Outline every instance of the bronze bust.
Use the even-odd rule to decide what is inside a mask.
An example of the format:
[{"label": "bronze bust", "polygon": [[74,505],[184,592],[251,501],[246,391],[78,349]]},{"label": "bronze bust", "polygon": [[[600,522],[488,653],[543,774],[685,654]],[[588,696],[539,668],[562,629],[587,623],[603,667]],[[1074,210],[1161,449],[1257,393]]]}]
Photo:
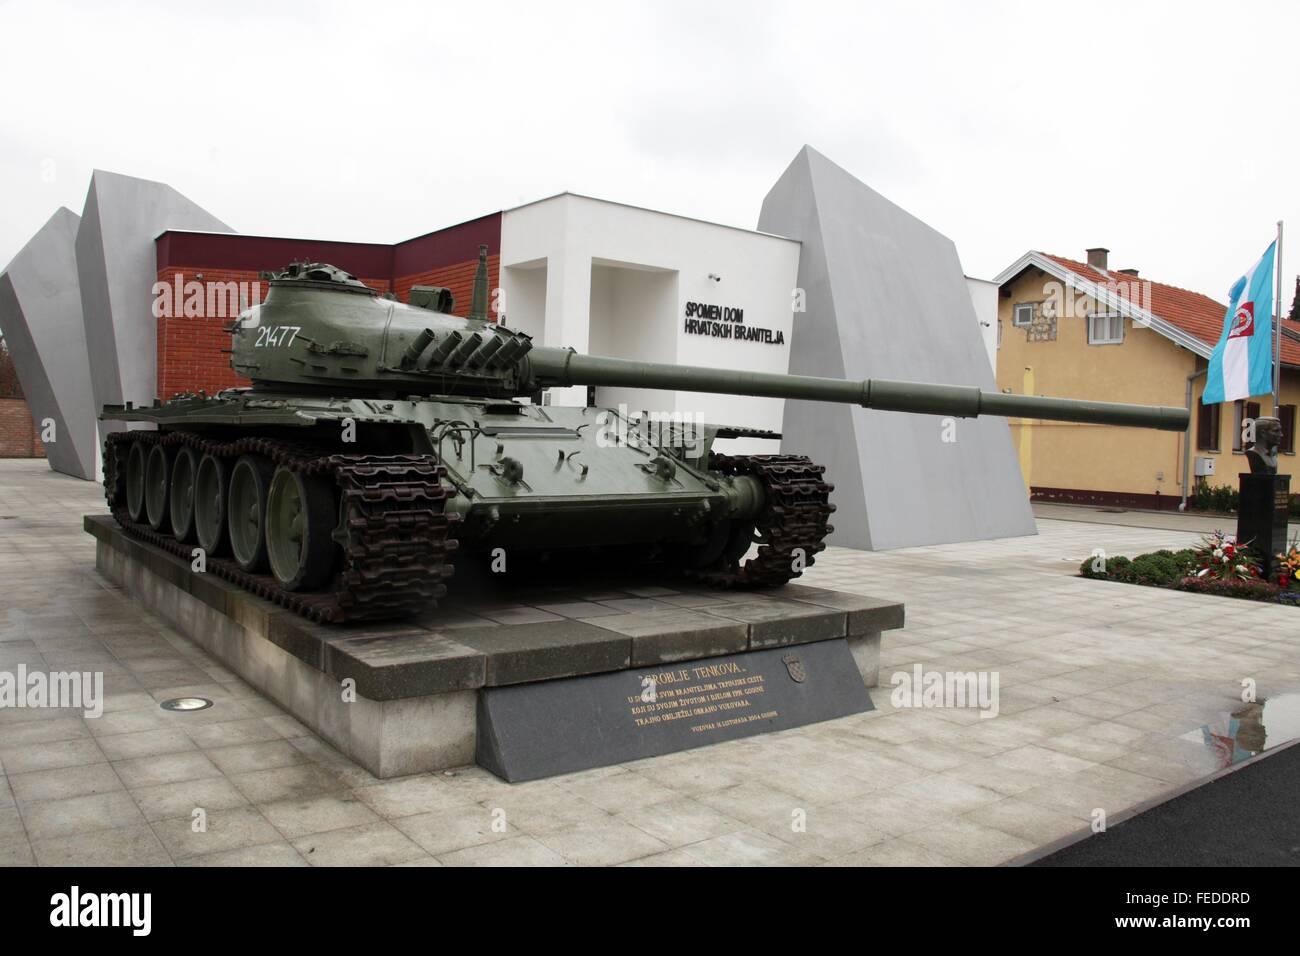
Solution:
[{"label": "bronze bust", "polygon": [[1252,474],[1276,474],[1279,447],[1282,441],[1281,421],[1275,417],[1260,417],[1255,420],[1255,442],[1247,449],[1246,454]]}]

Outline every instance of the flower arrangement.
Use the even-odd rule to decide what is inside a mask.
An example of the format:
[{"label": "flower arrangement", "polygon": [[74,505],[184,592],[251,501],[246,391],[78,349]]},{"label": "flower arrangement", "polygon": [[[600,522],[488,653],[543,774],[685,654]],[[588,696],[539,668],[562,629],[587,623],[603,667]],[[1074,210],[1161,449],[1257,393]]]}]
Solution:
[{"label": "flower arrangement", "polygon": [[1193,577],[1202,578],[1231,579],[1251,581],[1260,579],[1261,570],[1252,557],[1248,548],[1237,543],[1234,537],[1220,531],[1204,536],[1200,545],[1194,549],[1196,571]]},{"label": "flower arrangement", "polygon": [[1175,552],[1166,550],[1139,555],[1131,559],[1123,556],[1107,557],[1099,551],[1084,560],[1079,567],[1080,576],[1106,581],[1169,588],[1195,593],[1281,604],[1300,608],[1300,539],[1291,543],[1286,553],[1277,556],[1278,570],[1265,578],[1247,546],[1238,543],[1235,538],[1220,531],[1204,537],[1198,547]]},{"label": "flower arrangement", "polygon": [[1277,584],[1286,591],[1300,591],[1300,545],[1293,541],[1286,552],[1276,555],[1277,565]]}]

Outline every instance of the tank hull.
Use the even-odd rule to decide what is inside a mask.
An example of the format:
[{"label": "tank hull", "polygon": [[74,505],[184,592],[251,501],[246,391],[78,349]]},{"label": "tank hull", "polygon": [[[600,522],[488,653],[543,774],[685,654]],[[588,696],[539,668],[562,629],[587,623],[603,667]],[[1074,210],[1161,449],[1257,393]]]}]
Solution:
[{"label": "tank hull", "polygon": [[[185,396],[148,408],[107,408],[103,417],[153,429],[114,433],[106,449],[105,491],[112,511],[127,532],[188,556],[199,540],[184,531],[202,522],[151,514],[143,503],[152,494],[168,508],[187,493],[197,503],[177,506],[227,526],[208,556],[219,574],[310,617],[327,622],[406,616],[437,603],[457,561],[477,560],[500,572],[538,557],[630,561],[668,560],[668,568],[720,586],[772,586],[798,575],[824,546],[832,507],[821,469],[805,459],[764,457],[729,459],[711,452],[716,429],[628,420],[619,410],[546,406],[484,398],[392,399],[338,398],[248,389],[214,396]],[[299,587],[307,557],[282,574],[271,559],[276,550],[304,553],[305,492],[285,506],[276,505],[275,488],[309,480],[324,484],[326,519],[314,536],[334,541],[327,579]],[[187,469],[195,473],[210,457],[221,475],[216,506],[176,483]],[[768,528],[760,559],[743,561],[762,527]],[[346,513],[350,501],[387,509],[379,516]],[[255,490],[236,502],[240,467]],[[253,527],[253,543],[239,552],[243,524]],[[390,601],[379,596],[384,587],[405,591]],[[266,555],[253,555],[257,538],[266,540]],[[133,480],[144,487],[132,508]]]}]

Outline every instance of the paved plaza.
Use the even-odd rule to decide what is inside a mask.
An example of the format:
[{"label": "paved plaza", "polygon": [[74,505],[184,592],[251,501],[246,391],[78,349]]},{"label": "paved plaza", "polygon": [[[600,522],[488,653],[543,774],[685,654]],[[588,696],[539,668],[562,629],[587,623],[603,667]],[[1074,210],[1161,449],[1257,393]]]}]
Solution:
[{"label": "paved plaza", "polygon": [[[1194,531],[1091,521],[1083,510],[1038,520],[1038,536],[876,553],[831,549],[803,578],[807,584],[905,601],[907,626],[885,634],[874,713],[533,783],[509,785],[476,767],[381,781],[344,758],[194,645],[133,603],[94,571],[94,540],[82,530],[82,514],[105,511],[99,486],[51,473],[44,461],[0,460],[0,670],[93,670],[105,674],[105,713],[89,720],[78,711],[0,708],[0,864],[147,865],[779,864],[986,865],[1010,861],[1089,826],[1099,810],[1111,817],[1217,771],[1221,757],[1202,742],[1202,728],[1224,726],[1246,679],[1256,680],[1260,698],[1300,690],[1300,610],[1077,578],[1078,563],[1098,547],[1113,555],[1187,546],[1199,539]],[[998,716],[982,717],[979,707],[892,707],[890,676],[923,672],[986,672],[999,680]],[[207,696],[215,706],[193,713],[163,712],[157,702],[182,695]]]}]

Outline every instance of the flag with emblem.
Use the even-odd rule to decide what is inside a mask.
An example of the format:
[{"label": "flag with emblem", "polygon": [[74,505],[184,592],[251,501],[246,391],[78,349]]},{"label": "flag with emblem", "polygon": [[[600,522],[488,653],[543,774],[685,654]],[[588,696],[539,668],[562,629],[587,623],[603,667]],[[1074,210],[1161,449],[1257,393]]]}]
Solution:
[{"label": "flag with emblem", "polygon": [[1269,393],[1273,390],[1273,285],[1276,240],[1247,273],[1239,278],[1230,289],[1222,334],[1209,359],[1206,384],[1202,398],[1202,404],[1222,403]]}]

